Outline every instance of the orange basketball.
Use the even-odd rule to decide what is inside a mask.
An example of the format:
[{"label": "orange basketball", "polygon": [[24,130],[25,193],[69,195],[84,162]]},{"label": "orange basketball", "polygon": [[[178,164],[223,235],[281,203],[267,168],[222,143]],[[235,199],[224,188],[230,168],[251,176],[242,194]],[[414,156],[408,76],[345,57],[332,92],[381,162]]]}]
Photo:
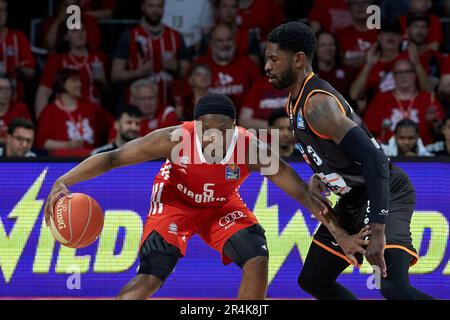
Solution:
[{"label": "orange basketball", "polygon": [[73,193],[71,199],[65,196],[61,198],[55,203],[53,216],[50,220],[50,229],[55,239],[60,243],[65,246],[73,248],[82,248],[87,246],[94,242],[102,231],[104,221],[104,217],[102,209],[94,199],[87,195],[82,193]]}]

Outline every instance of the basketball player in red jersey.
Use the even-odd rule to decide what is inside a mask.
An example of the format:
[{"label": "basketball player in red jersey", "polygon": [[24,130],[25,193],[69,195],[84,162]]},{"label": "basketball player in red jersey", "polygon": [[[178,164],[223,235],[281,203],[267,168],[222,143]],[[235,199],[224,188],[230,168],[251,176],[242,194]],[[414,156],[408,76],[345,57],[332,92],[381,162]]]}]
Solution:
[{"label": "basketball player in red jersey", "polygon": [[[116,150],[92,156],[61,177],[55,183],[46,202],[45,213],[47,224],[52,214],[54,204],[60,194],[70,195],[67,187],[102,174],[114,168],[143,162],[163,157],[167,158],[154,182],[150,207],[141,242],[139,273],[120,292],[118,299],[144,299],[156,292],[173,270],[179,258],[185,254],[187,242],[194,234],[198,234],[206,243],[221,253],[224,264],[234,262],[244,270],[238,296],[242,299],[263,299],[266,295],[268,272],[268,251],[263,229],[252,212],[248,209],[238,193],[238,189],[251,171],[259,171],[287,193],[302,204],[337,235],[337,241],[346,248],[348,256],[354,259],[354,253],[361,251],[368,231],[362,230],[359,235],[349,236],[339,225],[320,194],[308,191],[308,187],[293,170],[273,152],[272,163],[263,166],[261,161],[253,161],[252,157],[264,148],[271,153],[267,146],[262,144],[247,130],[236,126],[236,112],[232,101],[224,95],[210,94],[200,99],[194,111],[194,121],[185,123],[179,126],[157,130],[143,137],[130,142]],[[269,170],[274,163],[278,164],[278,170]],[[213,152],[209,152],[211,145],[215,147]]]}]

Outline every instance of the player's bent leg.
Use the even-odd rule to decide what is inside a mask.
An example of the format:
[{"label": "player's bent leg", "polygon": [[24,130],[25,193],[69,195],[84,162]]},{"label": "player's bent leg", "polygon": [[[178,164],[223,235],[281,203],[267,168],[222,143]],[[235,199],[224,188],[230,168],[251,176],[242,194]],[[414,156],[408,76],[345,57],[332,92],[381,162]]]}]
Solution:
[{"label": "player's bent leg", "polygon": [[238,299],[245,300],[261,300],[265,299],[267,290],[268,280],[268,257],[258,256],[247,261],[242,268],[243,272],[241,283],[238,294]]},{"label": "player's bent leg", "polygon": [[408,273],[413,256],[401,249],[390,248],[385,250],[385,258],[387,269],[387,278],[381,278],[381,293],[384,298],[391,300],[429,300],[434,298],[422,292],[411,286]]},{"label": "player's bent leg", "polygon": [[349,265],[347,261],[336,255],[326,250],[313,242],[310,247],[308,254],[306,258],[301,272],[298,278],[298,284],[302,289],[317,299],[322,300],[356,300],[357,298],[347,289],[336,281],[338,277]]},{"label": "player's bent leg", "polygon": [[140,263],[138,273],[138,275],[127,284],[121,291],[117,299],[145,299],[155,293],[161,286],[166,279],[172,272],[181,256],[180,250],[176,247],[166,242],[160,234],[154,230],[147,238],[142,245],[140,251]]},{"label": "player's bent leg", "polygon": [[142,274],[138,274],[122,288],[117,298],[119,300],[143,300],[154,294],[160,287],[163,283],[160,279],[153,275]]},{"label": "player's bent leg", "polygon": [[268,284],[268,259],[269,255],[267,247],[266,239],[264,235],[264,230],[258,223],[247,228],[240,230],[234,234],[228,239],[223,248],[223,254],[230,258],[235,264],[242,268],[243,274],[241,283],[238,294],[238,299],[249,300],[259,300],[265,298]]}]

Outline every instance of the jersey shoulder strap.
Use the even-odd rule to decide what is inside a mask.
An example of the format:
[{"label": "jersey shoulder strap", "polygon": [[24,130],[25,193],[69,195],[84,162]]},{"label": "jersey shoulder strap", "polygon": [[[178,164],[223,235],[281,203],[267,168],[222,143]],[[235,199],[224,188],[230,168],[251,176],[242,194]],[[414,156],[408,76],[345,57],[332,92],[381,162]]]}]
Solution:
[{"label": "jersey shoulder strap", "polygon": [[339,108],[344,115],[348,116],[347,111],[343,104],[342,103],[335,94],[332,93],[332,92],[320,89],[314,89],[309,92],[308,95],[305,100],[303,110],[304,118],[310,129],[319,137],[326,140],[332,140],[332,138],[326,135],[322,134],[316,130],[315,130],[310,121],[308,121],[307,114],[307,109],[310,108],[314,108],[314,106],[308,104],[309,100],[314,94],[318,94],[319,93],[328,95],[335,99]]},{"label": "jersey shoulder strap", "polygon": [[[326,140],[332,140],[329,136],[322,134],[313,128],[305,116],[309,100],[314,94],[325,94],[334,98],[341,111],[348,117],[351,117],[352,109],[343,96],[327,82],[321,79],[312,72],[305,78],[299,94],[294,104],[292,105],[291,96],[289,96],[286,107],[286,110],[289,115],[292,124],[294,118],[305,118],[305,121],[313,133],[319,137]],[[309,108],[313,108],[315,106],[309,106]]]}]

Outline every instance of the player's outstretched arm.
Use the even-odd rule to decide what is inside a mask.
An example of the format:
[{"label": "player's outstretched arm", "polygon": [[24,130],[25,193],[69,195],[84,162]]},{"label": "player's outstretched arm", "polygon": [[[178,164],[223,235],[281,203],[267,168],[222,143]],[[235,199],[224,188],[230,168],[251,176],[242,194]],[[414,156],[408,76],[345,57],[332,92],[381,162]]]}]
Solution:
[{"label": "player's outstretched arm", "polygon": [[370,202],[370,211],[369,216],[371,232],[371,239],[365,256],[371,265],[376,265],[380,267],[383,277],[387,276],[384,258],[384,247],[386,243],[384,229],[385,216],[387,215],[388,211],[390,196],[389,178],[390,174],[389,165],[389,160],[381,150],[357,124],[347,117],[338,104],[335,98],[327,94],[317,93],[309,99],[305,108],[305,119],[312,128],[321,134],[327,136],[334,141],[347,157],[362,166],[362,175],[364,176]]},{"label": "player's outstretched arm", "polygon": [[322,223],[326,226],[337,242],[354,265],[359,265],[355,257],[355,253],[365,254],[364,246],[370,242],[363,239],[371,233],[367,228],[362,230],[357,235],[349,235],[347,231],[341,226],[336,216],[330,206],[329,201],[318,192],[311,190],[307,184],[302,180],[291,166],[280,159],[280,168],[276,175],[267,176],[271,181],[304,206]]},{"label": "player's outstretched arm", "polygon": [[173,146],[179,142],[171,140],[171,134],[179,127],[171,127],[154,131],[145,136],[129,142],[117,149],[112,151],[94,155],[86,159],[78,165],[57,179],[51,190],[46,202],[45,209],[45,217],[47,225],[49,224],[49,218],[53,213],[54,204],[61,195],[65,195],[70,196],[70,192],[67,188],[77,183],[91,179],[105,173],[114,168],[136,164],[160,158],[169,157]]},{"label": "player's outstretched arm", "polygon": [[[267,174],[267,178],[310,211],[318,220],[326,226],[345,253],[348,258],[352,261],[354,265],[358,264],[355,253],[365,254],[363,246],[368,244],[368,240],[364,240],[366,236],[370,234],[369,229],[364,229],[359,233],[355,235],[349,235],[347,231],[341,227],[334,213],[330,207],[329,201],[318,192],[310,188],[299,176],[292,167],[277,155],[271,157],[272,161],[279,161],[278,170],[273,174]],[[249,169],[253,171],[261,171],[263,165],[259,164],[255,165],[249,165]],[[258,146],[263,146],[269,149],[269,153],[274,153],[267,145],[259,142]]]},{"label": "player's outstretched arm", "polygon": [[[251,137],[250,146],[248,150],[248,167],[250,171],[257,171],[262,175],[266,176],[275,184],[289,195],[306,207],[311,213],[318,217],[328,214],[328,202],[321,194],[314,191],[310,192],[309,187],[297,174],[278,154],[275,150],[255,137]],[[261,159],[261,154],[267,155],[265,159]]]}]

